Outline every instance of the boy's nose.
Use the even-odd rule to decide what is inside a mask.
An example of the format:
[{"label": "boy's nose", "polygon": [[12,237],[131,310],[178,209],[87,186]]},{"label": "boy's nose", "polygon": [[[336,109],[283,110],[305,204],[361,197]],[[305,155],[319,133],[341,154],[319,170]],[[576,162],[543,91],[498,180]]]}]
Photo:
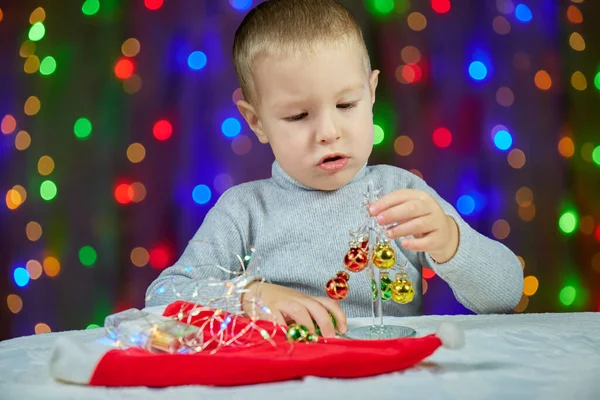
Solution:
[{"label": "boy's nose", "polygon": [[316,136],[319,143],[329,143],[333,142],[337,140],[341,137],[341,133],[337,128],[332,118],[328,116],[324,116],[324,117],[320,119],[317,128]]}]

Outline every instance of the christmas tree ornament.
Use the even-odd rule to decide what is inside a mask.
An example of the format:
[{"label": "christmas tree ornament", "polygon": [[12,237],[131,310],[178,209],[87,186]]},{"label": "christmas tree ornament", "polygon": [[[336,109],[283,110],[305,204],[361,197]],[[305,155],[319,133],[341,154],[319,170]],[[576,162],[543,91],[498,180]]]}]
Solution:
[{"label": "christmas tree ornament", "polygon": [[344,258],[344,264],[349,271],[354,272],[360,272],[367,267],[368,263],[368,256],[362,247],[352,247],[348,252]]},{"label": "christmas tree ornament", "polygon": [[[382,302],[393,299],[402,304],[410,302],[414,296],[414,289],[406,274],[400,276],[404,279],[397,284],[390,277],[388,271],[395,270],[405,271],[405,266],[397,268],[397,256],[386,234],[385,228],[377,223],[375,216],[371,216],[368,208],[370,204],[378,200],[380,191],[374,189],[372,180],[368,185],[367,191],[361,204],[366,214],[365,222],[357,229],[350,232],[351,239],[348,252],[344,255],[343,262],[346,269],[352,273],[366,272],[371,281],[371,285],[373,304],[373,325],[353,328],[348,331],[347,337],[359,339],[386,339],[415,336],[416,332],[409,327],[383,325],[383,311]],[[340,272],[337,276],[328,281],[325,288],[328,296],[336,300],[342,300],[348,296],[348,282],[349,274]],[[409,293],[412,287],[412,295]],[[398,289],[395,293],[394,288]]]},{"label": "christmas tree ornament", "polygon": [[295,323],[289,325],[286,332],[286,336],[288,341],[295,342],[314,342],[318,341],[318,337],[314,335],[310,334],[309,330],[303,325]]},{"label": "christmas tree ornament", "polygon": [[400,304],[406,304],[412,301],[415,294],[414,287],[411,281],[410,281],[406,272],[401,272],[396,275],[395,281],[391,284],[391,293],[392,299],[396,302]]},{"label": "christmas tree ornament", "polygon": [[309,334],[308,330],[305,326],[298,324],[294,323],[289,325],[287,330],[286,335],[289,340],[297,342],[306,340]]},{"label": "christmas tree ornament", "polygon": [[389,276],[390,275],[386,272],[385,272],[381,274],[381,297],[383,301],[387,301],[391,299],[392,295],[392,283],[393,283]]},{"label": "christmas tree ornament", "polygon": [[390,245],[386,243],[378,243],[373,252],[373,264],[377,267],[381,269],[388,269],[393,267],[396,261],[396,256],[394,251]]},{"label": "christmas tree ornament", "polygon": [[368,249],[368,243],[369,245],[368,237],[362,237],[358,239],[358,247],[359,247],[363,250],[367,251]]},{"label": "christmas tree ornament", "polygon": [[340,271],[337,275],[329,280],[326,285],[326,292],[329,297],[335,300],[342,300],[347,297],[349,290],[349,285],[348,281],[350,277],[348,273],[344,271]]},{"label": "christmas tree ornament", "polygon": [[[392,284],[393,282],[389,276],[388,272],[382,272],[381,277],[381,297],[382,301],[389,301],[392,297]],[[377,298],[377,293],[376,284],[374,279],[372,279],[372,283],[371,287],[372,291],[372,298],[375,302]]]}]

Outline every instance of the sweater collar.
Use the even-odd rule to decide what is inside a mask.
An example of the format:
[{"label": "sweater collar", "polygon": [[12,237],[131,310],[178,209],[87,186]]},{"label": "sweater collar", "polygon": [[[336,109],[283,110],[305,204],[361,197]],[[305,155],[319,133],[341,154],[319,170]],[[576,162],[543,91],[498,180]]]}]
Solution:
[{"label": "sweater collar", "polygon": [[[283,170],[278,162],[274,161],[272,165],[272,178],[275,182],[278,185],[285,189],[292,190],[296,190],[319,191],[319,189],[313,188],[305,185],[299,182],[290,176]],[[354,177],[347,185],[351,184],[359,180],[365,176],[367,172],[367,165],[365,164],[356,174]]]}]

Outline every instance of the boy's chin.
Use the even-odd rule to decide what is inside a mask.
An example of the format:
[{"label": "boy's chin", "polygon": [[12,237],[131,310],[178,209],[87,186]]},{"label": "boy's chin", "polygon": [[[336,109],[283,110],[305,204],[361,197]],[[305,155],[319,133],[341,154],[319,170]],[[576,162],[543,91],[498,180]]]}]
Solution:
[{"label": "boy's chin", "polygon": [[319,179],[314,181],[307,185],[315,189],[326,191],[333,191],[339,189],[347,184],[353,179],[355,174],[344,173],[342,174],[336,175]]}]

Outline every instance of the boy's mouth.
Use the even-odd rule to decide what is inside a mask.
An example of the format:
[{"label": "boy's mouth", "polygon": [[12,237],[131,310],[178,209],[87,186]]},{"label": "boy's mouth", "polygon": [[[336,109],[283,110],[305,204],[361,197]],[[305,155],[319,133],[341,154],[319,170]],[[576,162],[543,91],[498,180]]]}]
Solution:
[{"label": "boy's mouth", "polygon": [[330,172],[335,172],[344,168],[348,162],[349,158],[342,154],[331,154],[321,159],[317,166],[324,170]]},{"label": "boy's mouth", "polygon": [[325,163],[338,161],[341,159],[349,158],[343,154],[339,153],[333,153],[324,157],[319,161],[317,165],[320,165]]}]

